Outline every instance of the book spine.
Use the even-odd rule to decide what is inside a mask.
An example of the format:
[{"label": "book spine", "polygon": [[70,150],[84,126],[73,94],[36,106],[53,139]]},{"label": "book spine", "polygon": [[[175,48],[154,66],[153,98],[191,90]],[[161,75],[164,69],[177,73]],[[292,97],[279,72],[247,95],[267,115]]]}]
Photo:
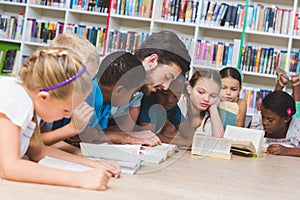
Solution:
[{"label": "book spine", "polygon": [[283,10],[281,8],[277,8],[276,20],[275,25],[275,33],[280,34],[281,30],[282,20]]},{"label": "book spine", "polygon": [[164,0],[163,3],[162,13],[161,16],[163,20],[168,20],[170,5],[170,0]]},{"label": "book spine", "polygon": [[212,21],[211,19],[212,23],[216,24],[217,17],[219,13],[221,6],[221,4],[216,2],[215,4],[215,8],[214,8],[212,16]]},{"label": "book spine", "polygon": [[299,13],[295,13],[295,19],[293,29],[293,35],[296,36],[298,35],[298,27],[299,19],[298,21],[299,15]]},{"label": "book spine", "polygon": [[232,5],[229,5],[226,13],[225,22],[224,26],[228,28],[229,28],[230,25],[231,15],[233,7]]},{"label": "book spine", "polygon": [[204,23],[206,18],[208,7],[209,9],[210,1],[206,0],[205,0],[204,0],[202,6],[201,15],[200,16],[200,20],[203,24]]},{"label": "book spine", "polygon": [[236,18],[234,24],[234,28],[240,28],[238,27],[239,23],[239,19],[241,16],[240,17],[241,13],[242,5],[240,4],[237,5],[236,14]]},{"label": "book spine", "polygon": [[196,22],[198,15],[198,10],[199,2],[197,1],[193,1],[192,16],[191,22],[192,21],[193,23],[197,23]]},{"label": "book spine", "polygon": [[253,16],[254,8],[253,4],[252,6],[251,4],[248,8],[247,21],[246,28],[247,30],[251,30]]},{"label": "book spine", "polygon": [[185,16],[186,10],[187,0],[181,0],[179,6],[178,19],[177,21],[181,22],[185,22]]},{"label": "book spine", "polygon": [[193,2],[194,1],[190,0],[187,2],[185,16],[185,22],[191,23],[192,22],[193,8]]},{"label": "book spine", "polygon": [[254,68],[254,72],[259,72],[260,60],[262,49],[263,48],[259,47],[258,46],[256,54],[256,58]]},{"label": "book spine", "polygon": [[219,41],[217,47],[216,62],[216,66],[217,68],[221,67],[222,60],[223,54],[222,56],[224,43],[220,42]]},{"label": "book spine", "polygon": [[212,1],[211,1],[208,8],[206,15],[205,21],[209,23],[211,22],[213,17],[213,13],[215,8],[216,3]]}]

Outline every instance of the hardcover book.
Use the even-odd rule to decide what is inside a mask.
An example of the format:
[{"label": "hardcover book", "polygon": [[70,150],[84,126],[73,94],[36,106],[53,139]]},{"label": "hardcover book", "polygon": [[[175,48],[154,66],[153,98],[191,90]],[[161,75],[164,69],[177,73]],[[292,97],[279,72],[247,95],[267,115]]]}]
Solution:
[{"label": "hardcover book", "polygon": [[3,67],[2,69],[2,73],[12,73],[14,64],[15,64],[16,54],[17,56],[17,50],[7,50],[6,55],[4,59]]}]

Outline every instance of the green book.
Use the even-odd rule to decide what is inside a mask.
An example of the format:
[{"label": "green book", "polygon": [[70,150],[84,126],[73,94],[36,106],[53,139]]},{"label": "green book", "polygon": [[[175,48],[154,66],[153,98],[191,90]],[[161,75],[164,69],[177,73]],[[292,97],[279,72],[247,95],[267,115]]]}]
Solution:
[{"label": "green book", "polygon": [[220,115],[223,125],[224,129],[225,129],[227,125],[236,126],[237,119],[238,115],[239,108],[237,103],[233,102],[220,102],[219,107],[219,111]]}]

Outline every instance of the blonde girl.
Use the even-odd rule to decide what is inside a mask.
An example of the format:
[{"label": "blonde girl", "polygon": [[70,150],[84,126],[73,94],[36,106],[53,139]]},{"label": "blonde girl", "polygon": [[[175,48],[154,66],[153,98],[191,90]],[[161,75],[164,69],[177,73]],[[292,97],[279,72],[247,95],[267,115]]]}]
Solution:
[{"label": "blonde girl", "polygon": [[[0,92],[1,96],[0,115],[0,177],[4,179],[27,182],[75,187],[99,190],[106,190],[108,182],[111,176],[119,177],[120,169],[116,166],[108,166],[92,160],[67,153],[43,144],[40,140],[39,129],[38,124],[41,119],[46,122],[50,122],[66,117],[71,117],[73,108],[75,108],[82,103],[89,93],[91,89],[91,79],[89,75],[77,55],[71,51],[61,48],[46,48],[35,51],[30,57],[25,60],[17,78],[10,77],[0,78]],[[55,169],[42,166],[35,163],[46,156],[49,156],[85,165],[96,169],[84,172],[74,172]],[[29,159],[22,159],[25,154]]]}]

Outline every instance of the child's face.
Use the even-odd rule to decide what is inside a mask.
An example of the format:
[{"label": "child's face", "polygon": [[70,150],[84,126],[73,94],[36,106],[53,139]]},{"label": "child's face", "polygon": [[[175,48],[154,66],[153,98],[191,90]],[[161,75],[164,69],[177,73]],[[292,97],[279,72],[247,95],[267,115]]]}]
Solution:
[{"label": "child's face", "polygon": [[225,77],[227,78],[222,78],[222,86],[220,94],[220,100],[223,101],[233,102],[237,99],[241,88],[240,89],[239,81],[231,77]]},{"label": "child's face", "polygon": [[49,97],[43,99],[39,98],[35,103],[35,110],[38,115],[46,122],[51,122],[59,120],[63,118],[70,118],[73,112],[73,109],[77,107],[84,101],[87,96],[87,94],[85,95],[76,95],[76,97],[71,95],[67,99],[61,100],[54,99],[53,97],[47,96]]},{"label": "child's face", "polygon": [[181,92],[179,91],[173,91],[173,92],[169,89],[170,90],[165,90],[159,91],[155,93],[157,102],[165,108],[165,110],[168,110],[176,106],[178,101],[179,96],[180,98]]},{"label": "child's face", "polygon": [[199,78],[194,86],[195,87],[188,86],[188,91],[190,95],[190,100],[191,104],[201,111],[203,111],[207,110],[210,106],[218,101],[219,97],[219,89],[220,89],[218,85],[214,80],[205,78]]},{"label": "child's face", "polygon": [[137,91],[139,91],[140,88],[136,89],[128,89],[122,86],[116,86],[113,91],[111,95],[110,101],[112,106],[118,107],[124,104],[129,102],[129,101]]},{"label": "child's face", "polygon": [[[272,111],[268,109],[267,109],[262,106],[261,113],[262,117],[262,121],[266,137],[275,138],[284,138],[286,135],[285,129],[286,131],[287,121],[285,118],[281,117]],[[285,134],[281,134],[284,133],[285,132]]]},{"label": "child's face", "polygon": [[145,73],[147,73],[146,77],[146,81],[148,88],[149,91],[154,92],[161,90],[167,90],[169,87],[171,83],[182,71],[182,70],[179,65],[178,65],[174,63],[171,63],[167,65],[165,64],[157,64],[157,66],[152,69],[149,70]]}]

